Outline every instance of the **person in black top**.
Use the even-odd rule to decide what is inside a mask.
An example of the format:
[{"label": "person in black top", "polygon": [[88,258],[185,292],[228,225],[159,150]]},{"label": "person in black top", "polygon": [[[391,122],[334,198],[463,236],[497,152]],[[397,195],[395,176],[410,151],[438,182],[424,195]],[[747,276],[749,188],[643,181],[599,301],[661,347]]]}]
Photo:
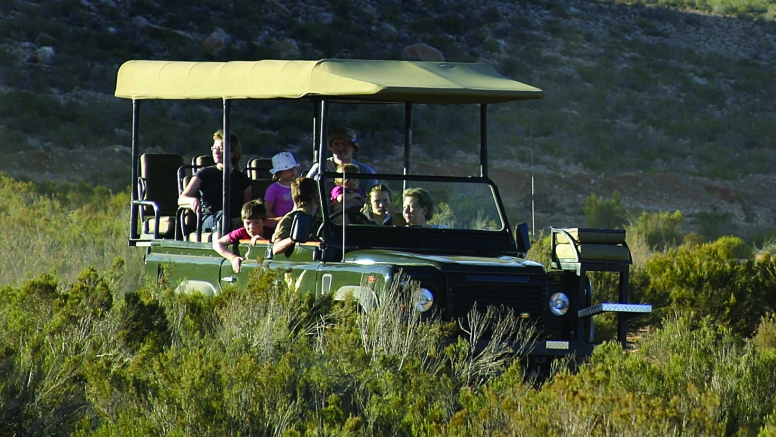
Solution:
[{"label": "person in black top", "polygon": [[[214,142],[211,149],[215,165],[203,168],[194,175],[179,197],[178,204],[188,206],[195,212],[202,211],[203,223],[203,231],[214,231],[220,236],[231,229],[221,230],[220,225],[223,209],[222,201],[224,160],[223,153],[223,131],[219,129],[213,135]],[[232,228],[239,226],[241,206],[252,199],[252,192],[250,179],[243,173],[238,170],[237,166],[242,155],[242,147],[236,135],[230,134],[231,157],[230,162],[230,206],[229,217],[233,220]]]}]

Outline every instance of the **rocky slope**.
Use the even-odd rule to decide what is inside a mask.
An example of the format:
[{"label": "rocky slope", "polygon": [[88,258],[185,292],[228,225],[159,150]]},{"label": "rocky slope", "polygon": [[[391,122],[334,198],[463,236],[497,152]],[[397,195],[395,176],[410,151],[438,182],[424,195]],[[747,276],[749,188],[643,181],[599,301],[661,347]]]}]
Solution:
[{"label": "rocky slope", "polygon": [[[516,131],[526,136],[520,146],[537,152],[535,162],[499,156],[492,175],[499,182],[514,221],[531,220],[531,185],[535,190],[536,226],[583,224],[582,202],[591,193],[608,196],[618,189],[625,205],[637,211],[682,211],[687,217],[686,230],[698,230],[697,213],[719,218],[721,226],[747,237],[774,228],[775,199],[768,194],[776,182],[771,164],[776,138],[765,125],[776,120],[774,85],[766,79],[776,77],[776,27],[774,23],[729,18],[602,1],[579,0],[510,2],[506,1],[413,0],[309,1],[175,1],[113,0],[43,1],[8,0],[0,5],[0,101],[20,90],[48,97],[65,106],[75,101],[96,108],[96,113],[79,114],[62,124],[88,127],[68,134],[69,144],[60,144],[59,126],[34,124],[27,128],[12,105],[0,112],[0,170],[14,177],[38,180],[85,180],[120,188],[129,184],[127,105],[117,105],[111,95],[117,67],[125,60],[135,58],[205,60],[280,58],[314,59],[323,57],[479,61],[494,64],[506,75],[540,86],[548,95],[537,111],[549,115],[546,125],[522,126]],[[606,171],[587,162],[581,150],[591,147],[606,133],[578,132],[577,126],[590,124],[586,117],[623,134],[600,154]],[[470,173],[472,156],[450,153],[444,166],[418,156],[418,165],[430,171]],[[393,158],[370,153],[365,158],[389,171]],[[708,139],[681,129],[686,124],[709,126]],[[670,124],[684,103],[698,114],[681,114],[681,123]],[[282,138],[291,135],[267,123],[260,128]],[[104,121],[99,117],[119,107],[127,112]],[[757,132],[740,120],[748,115],[758,120]],[[366,138],[377,145],[379,135],[367,131]],[[612,78],[597,78],[609,68]],[[192,153],[175,145],[175,152]],[[606,167],[607,152],[614,163]],[[283,144],[299,144],[298,137]],[[647,153],[643,147],[659,144]]]}]

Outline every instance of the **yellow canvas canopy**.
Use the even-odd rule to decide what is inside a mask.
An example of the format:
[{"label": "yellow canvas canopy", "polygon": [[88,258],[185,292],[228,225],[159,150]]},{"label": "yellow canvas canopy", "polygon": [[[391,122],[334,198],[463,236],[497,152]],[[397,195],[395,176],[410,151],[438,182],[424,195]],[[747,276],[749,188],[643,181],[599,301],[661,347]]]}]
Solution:
[{"label": "yellow canvas canopy", "polygon": [[503,77],[489,64],[475,63],[333,59],[314,61],[285,61],[279,60],[211,62],[153,61],[128,61],[121,66],[118,74],[115,96],[120,98],[141,99],[311,99],[327,97],[332,101],[400,102],[425,103],[493,103],[542,98],[544,93],[540,89]]}]

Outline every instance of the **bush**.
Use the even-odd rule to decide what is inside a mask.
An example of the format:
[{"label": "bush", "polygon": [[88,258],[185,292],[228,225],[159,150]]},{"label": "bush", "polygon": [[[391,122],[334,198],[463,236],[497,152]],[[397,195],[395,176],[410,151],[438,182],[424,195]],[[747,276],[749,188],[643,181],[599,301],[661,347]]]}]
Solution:
[{"label": "bush", "polygon": [[720,248],[725,255],[726,256],[731,259],[745,260],[753,258],[753,247],[748,244],[741,238],[733,236],[724,236],[719,238],[713,243],[716,247]]},{"label": "bush", "polygon": [[770,372],[776,370],[774,357],[760,354],[744,342],[707,320],[695,323],[686,318],[666,321],[664,328],[653,332],[632,352],[623,352],[617,343],[607,343],[596,349],[588,364],[584,365],[576,375],[562,371],[538,389],[526,384],[520,379],[519,369],[515,367],[478,390],[461,391],[461,408],[441,434],[455,436],[475,436],[498,435],[508,429],[527,436],[560,435],[628,436],[733,435],[753,434],[773,408],[774,402],[769,393],[773,384]]},{"label": "bush", "polygon": [[659,397],[658,408],[675,407],[686,417],[706,418],[694,423],[703,427],[687,434],[699,435],[704,428],[713,435],[721,435],[723,430],[726,435],[751,435],[758,429],[764,418],[774,409],[774,399],[769,393],[773,388],[772,372],[776,369],[776,355],[759,353],[756,349],[710,319],[694,320],[686,317],[666,321],[663,328],[655,331],[644,340],[635,352],[625,354],[613,344],[597,349],[591,358],[590,365],[582,370],[583,375],[590,372],[599,375],[599,383],[614,391],[624,390],[637,396]]},{"label": "bush", "polygon": [[755,335],[752,340],[754,345],[756,345],[761,351],[765,352],[766,349],[771,349],[776,350],[776,314],[772,313],[769,313],[762,318]]},{"label": "bush", "polygon": [[665,315],[676,312],[697,317],[711,317],[714,321],[732,329],[737,334],[752,335],[762,316],[773,309],[776,296],[776,265],[769,256],[757,261],[751,259],[742,261],[738,258],[745,254],[746,243],[735,237],[725,237],[715,242],[704,244],[695,248],[684,246],[670,250],[664,254],[657,254],[645,264],[650,283],[645,298],[649,302],[653,296],[659,301],[668,300],[668,305],[656,310]]},{"label": "bush", "polygon": [[19,288],[5,287],[2,292],[6,299],[0,312],[0,324],[5,330],[0,346],[0,388],[0,435],[22,435],[41,434],[66,437],[76,430],[84,418],[91,417],[95,412],[86,390],[84,368],[104,356],[113,356],[117,362],[121,362],[123,353],[114,343],[118,326],[116,322],[113,303],[117,295],[109,278],[113,273],[103,276],[90,267],[83,270],[71,287],[63,285],[54,276],[47,274],[28,281]]},{"label": "bush", "polygon": [[67,281],[74,281],[84,266],[91,265],[98,270],[108,270],[114,263],[125,264],[128,273],[116,279],[121,282],[122,291],[134,291],[140,286],[143,276],[142,253],[126,244],[127,224],[129,220],[129,192],[114,194],[103,187],[94,187],[87,184],[55,183],[36,184],[17,181],[0,174],[0,196],[3,200],[0,210],[0,238],[7,249],[0,251],[0,275],[3,284],[16,285],[27,279],[48,272],[54,272]]},{"label": "bush", "polygon": [[672,213],[664,211],[662,212],[652,213],[644,212],[634,220],[632,219],[630,224],[627,228],[629,233],[634,233],[638,239],[642,239],[651,248],[661,250],[678,245],[682,239],[681,232],[683,214],[679,210]]},{"label": "bush", "polygon": [[[451,329],[432,318],[421,323],[421,315],[410,308],[414,289],[405,290],[401,280],[375,292],[375,300],[333,303],[328,296],[299,295],[287,286],[284,271],[256,269],[245,289],[229,288],[215,298],[174,293],[175,284],[153,285],[123,296],[112,286],[115,272],[101,274],[86,268],[71,286],[62,285],[53,275],[43,275],[16,288],[5,287],[0,322],[6,331],[0,342],[0,434],[25,435],[42,432],[48,435],[193,435],[203,431],[215,435],[296,435],[323,432],[335,435],[395,435],[430,434],[448,421],[458,407],[455,394],[463,387],[477,388],[499,375],[526,353],[534,334],[513,314],[492,308],[472,313],[459,329],[465,335],[450,345],[441,340]],[[473,347],[484,331],[496,338],[479,351]]]},{"label": "bush", "polygon": [[591,194],[584,202],[583,211],[589,227],[598,228],[622,228],[627,220],[627,213],[625,207],[622,205],[619,191],[615,190],[611,199],[608,199]]},{"label": "bush", "polygon": [[551,235],[544,235],[543,231],[537,236],[533,236],[533,240],[531,242],[531,247],[527,255],[528,258],[537,262],[545,266],[549,266],[551,261]]},{"label": "bush", "polygon": [[[124,271],[119,265],[103,274],[92,268],[84,269],[69,286],[49,273],[1,291],[6,298],[0,306],[0,325],[5,328],[0,344],[0,433],[92,436],[139,435],[243,434],[416,435],[493,435],[512,432],[524,435],[733,435],[773,429],[775,353],[773,347],[774,315],[762,318],[753,341],[746,341],[712,317],[692,313],[664,321],[664,328],[648,330],[628,353],[616,343],[604,343],[576,374],[569,372],[572,360],[558,362],[549,380],[542,385],[527,381],[519,359],[534,339],[514,315],[494,308],[470,314],[457,330],[465,335],[452,343],[442,341],[452,329],[433,318],[422,323],[418,314],[407,310],[412,293],[405,293],[400,281],[376,292],[374,300],[335,302],[290,291],[283,271],[256,269],[245,289],[229,288],[215,298],[174,294],[175,284],[152,285],[126,295],[118,291],[116,278]],[[655,257],[679,270],[695,264],[714,282],[728,276],[754,274],[744,279],[761,288],[773,282],[775,267],[769,257],[744,263],[731,259],[738,244],[729,239],[690,249],[683,247]],[[632,297],[638,301],[667,280],[679,274],[670,268],[659,270],[651,260],[646,264],[651,276],[638,268],[631,277]],[[613,278],[595,277],[597,298],[616,293]],[[482,332],[493,332],[496,339],[480,350],[473,347]],[[723,318],[743,313],[733,304]],[[516,340],[522,347],[508,348],[502,340]],[[699,308],[704,296],[700,296],[686,306]],[[671,306],[680,301],[670,286]]]}]

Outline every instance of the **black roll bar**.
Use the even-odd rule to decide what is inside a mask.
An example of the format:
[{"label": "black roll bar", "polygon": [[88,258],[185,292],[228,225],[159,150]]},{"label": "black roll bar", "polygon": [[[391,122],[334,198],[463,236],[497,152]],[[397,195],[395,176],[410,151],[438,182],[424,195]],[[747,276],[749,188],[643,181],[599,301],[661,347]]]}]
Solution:
[{"label": "black roll bar", "polygon": [[139,171],[139,151],[138,147],[139,135],[140,100],[136,99],[132,99],[132,121],[131,154],[132,166],[131,175],[132,179],[130,185],[131,198],[130,217],[130,243],[135,240],[139,239],[138,220],[139,207],[135,206],[139,200],[136,185],[138,183]]},{"label": "black roll bar", "polygon": [[487,109],[487,104],[480,104],[480,169],[482,177],[488,177],[489,172],[488,163],[488,135],[487,126],[488,122]]},{"label": "black roll bar", "polygon": [[231,155],[230,123],[231,105],[231,100],[223,98],[223,124],[222,128],[224,136],[223,141],[223,175],[222,207],[221,230],[224,235],[228,233],[231,217],[229,217],[230,205],[230,193],[231,189],[230,185]]}]

